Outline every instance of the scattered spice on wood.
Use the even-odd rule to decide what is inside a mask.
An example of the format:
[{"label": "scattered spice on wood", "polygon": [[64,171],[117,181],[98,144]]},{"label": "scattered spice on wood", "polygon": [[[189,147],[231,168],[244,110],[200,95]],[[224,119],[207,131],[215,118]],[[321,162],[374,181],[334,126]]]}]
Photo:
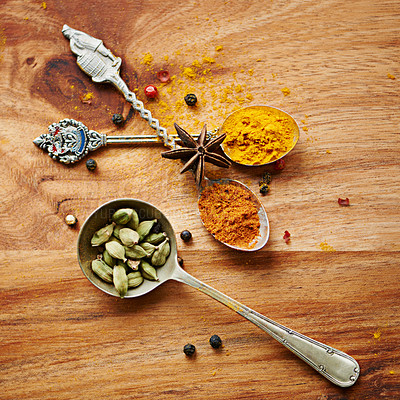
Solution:
[{"label": "scattered spice on wood", "polygon": [[270,188],[268,184],[263,182],[259,186],[260,193],[263,195],[265,195],[269,192]]},{"label": "scattered spice on wood", "polygon": [[291,235],[286,229],[283,236],[283,238],[286,244],[288,244],[290,240]]},{"label": "scattered spice on wood", "polygon": [[145,94],[148,98],[153,99],[157,97],[158,93],[157,87],[153,85],[147,85],[144,89]]},{"label": "scattered spice on wood", "polygon": [[373,334],[374,339],[379,340],[380,340],[382,333],[379,327]]},{"label": "scattered spice on wood", "polygon": [[252,201],[251,194],[243,188],[234,184],[223,185],[215,184],[205,188],[200,196],[199,203],[200,216],[206,228],[217,240],[230,245],[245,248],[251,248],[255,246],[255,239],[259,236],[260,222],[256,205]]},{"label": "scattered spice on wood", "polygon": [[242,164],[253,165],[257,165],[264,164],[275,161],[284,155],[294,147],[298,133],[298,127],[294,119],[284,112],[278,109],[260,106],[246,107],[235,112],[228,117],[221,128],[221,132],[228,134],[223,144],[225,151],[232,160]]},{"label": "scattered spice on wood", "polygon": [[185,242],[187,242],[191,240],[192,239],[192,235],[190,231],[186,230],[183,230],[180,235],[181,239]]},{"label": "scattered spice on wood", "polygon": [[86,166],[89,171],[94,171],[97,167],[97,163],[94,159],[90,159],[86,161]]},{"label": "scattered spice on wood", "polygon": [[80,97],[80,99],[83,104],[87,104],[91,105],[92,104],[93,94],[94,93],[89,92],[85,94]]},{"label": "scattered spice on wood", "polygon": [[117,113],[115,114],[113,114],[112,118],[112,122],[116,125],[120,125],[124,124],[125,121],[123,116],[121,115],[123,114]]},{"label": "scattered spice on wood", "polygon": [[262,182],[268,184],[270,184],[272,181],[272,177],[270,173],[269,172],[265,172],[262,177],[261,183]]},{"label": "scattered spice on wood", "polygon": [[193,356],[196,350],[196,347],[192,344],[189,343],[184,346],[183,351],[185,354],[186,355],[190,357]]},{"label": "scattered spice on wood", "polygon": [[274,164],[274,169],[278,171],[281,170],[283,170],[285,167],[285,163],[284,159],[281,159],[277,160]]},{"label": "scattered spice on wood", "polygon": [[185,101],[188,106],[192,106],[196,105],[197,101],[197,98],[195,94],[191,93],[188,93],[184,98]]},{"label": "scattered spice on wood", "polygon": [[157,75],[158,80],[163,83],[166,83],[170,81],[170,75],[168,71],[166,70],[162,70],[158,72]]},{"label": "scattered spice on wood", "polygon": [[342,206],[348,206],[350,205],[349,198],[341,199],[343,198],[338,198],[338,204]]},{"label": "scattered spice on wood", "polygon": [[322,251],[332,252],[337,251],[325,241],[323,242],[321,242],[319,246]]},{"label": "scattered spice on wood", "polygon": [[148,52],[143,55],[143,60],[142,58],[141,64],[147,65],[151,65],[153,61],[153,55],[149,52]]},{"label": "scattered spice on wood", "polygon": [[217,335],[212,335],[209,340],[210,345],[215,349],[221,348],[222,342],[221,338]]},{"label": "scattered spice on wood", "polygon": [[65,219],[66,224],[70,226],[73,226],[77,223],[77,219],[74,215],[70,214],[66,216]]}]

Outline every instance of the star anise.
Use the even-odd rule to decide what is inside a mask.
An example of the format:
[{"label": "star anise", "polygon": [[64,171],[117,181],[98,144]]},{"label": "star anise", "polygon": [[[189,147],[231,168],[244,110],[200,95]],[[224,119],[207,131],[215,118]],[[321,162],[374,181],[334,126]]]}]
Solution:
[{"label": "star anise", "polygon": [[207,129],[205,124],[197,140],[197,141],[188,133],[178,125],[175,123],[174,125],[183,146],[177,149],[167,151],[162,153],[162,157],[172,159],[181,159],[186,162],[181,171],[179,172],[183,173],[191,169],[194,171],[196,184],[199,186],[204,178],[204,163],[207,162],[211,163],[220,167],[228,168],[231,164],[225,157],[215,152],[226,137],[226,134],[222,134],[208,141],[206,139]]}]

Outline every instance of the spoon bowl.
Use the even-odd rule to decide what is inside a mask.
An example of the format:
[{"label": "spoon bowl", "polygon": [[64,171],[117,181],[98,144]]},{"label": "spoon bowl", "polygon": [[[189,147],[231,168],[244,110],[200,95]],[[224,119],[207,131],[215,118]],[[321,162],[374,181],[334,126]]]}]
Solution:
[{"label": "spoon bowl", "polygon": [[[271,113],[281,119],[285,118],[291,126],[293,137],[289,147],[283,152],[274,157],[270,161],[263,163],[256,163],[258,162],[251,163],[241,162],[236,159],[231,148],[227,143],[227,139],[221,144],[222,149],[227,158],[234,163],[250,167],[258,166],[258,167],[267,165],[273,163],[287,155],[291,151],[292,151],[299,139],[300,133],[299,126],[293,117],[284,111],[274,107],[263,105],[259,105],[255,106],[250,106],[241,108],[231,113],[224,121],[219,130],[219,134],[226,133],[229,139],[229,124],[233,123],[237,126],[240,122],[239,116],[243,115],[247,112],[257,111],[258,113],[266,115]],[[265,145],[265,154],[272,149],[267,145]],[[265,129],[268,127],[254,127],[254,129]],[[249,122],[253,124],[258,122],[253,119]],[[282,135],[282,132],[277,132],[276,136]]]},{"label": "spoon bowl", "polygon": [[129,289],[125,298],[131,298],[144,295],[153,290],[163,283],[171,279],[188,285],[195,288],[218,301],[256,325],[308,364],[328,380],[341,387],[349,387],[355,383],[359,375],[360,370],[357,361],[349,355],[292,330],[255,311],[197,279],[182,269],[178,264],[176,237],[172,226],[164,214],[154,206],[146,202],[134,199],[117,199],[104,204],[94,211],[83,224],[78,237],[78,260],[83,273],[92,284],[107,294],[114,296],[119,296],[112,284],[101,281],[91,270],[91,261],[96,258],[98,253],[97,249],[92,247],[90,241],[94,232],[110,222],[111,216],[119,208],[135,208],[141,220],[157,218],[170,239],[171,252],[164,266],[158,269],[159,281],[145,281],[138,287]]},{"label": "spoon bowl", "polygon": [[[215,239],[227,246],[236,250],[244,251],[248,251],[248,252],[260,250],[268,241],[270,232],[269,223],[266,211],[264,207],[258,198],[251,189],[239,181],[225,178],[215,180],[211,180],[207,178],[205,178],[201,187],[199,191],[199,201],[205,188],[210,187],[216,184],[219,185],[232,185],[237,186],[245,190],[249,193],[251,201],[257,209],[259,219],[260,223],[259,232],[258,236],[252,241],[251,241],[247,247],[243,247],[224,242],[216,238],[214,234],[210,232]],[[207,228],[204,223],[204,221],[201,214],[200,215],[203,225]]]},{"label": "spoon bowl", "polygon": [[90,240],[95,232],[110,222],[112,216],[116,210],[123,208],[132,208],[136,210],[139,216],[140,220],[147,220],[156,219],[161,223],[163,230],[170,239],[171,254],[164,266],[157,271],[159,280],[155,281],[145,280],[138,288],[129,289],[126,298],[141,296],[151,291],[172,277],[175,268],[178,264],[177,259],[177,252],[176,237],[172,227],[168,220],[162,212],[152,205],[146,202],[137,199],[121,198],[105,203],[91,213],[82,226],[78,238],[78,244],[77,248],[79,264],[84,274],[88,279],[92,283],[99,289],[108,294],[118,297],[120,296],[112,284],[107,283],[94,274],[91,267],[92,260],[96,259],[98,252],[98,248],[91,246]]}]

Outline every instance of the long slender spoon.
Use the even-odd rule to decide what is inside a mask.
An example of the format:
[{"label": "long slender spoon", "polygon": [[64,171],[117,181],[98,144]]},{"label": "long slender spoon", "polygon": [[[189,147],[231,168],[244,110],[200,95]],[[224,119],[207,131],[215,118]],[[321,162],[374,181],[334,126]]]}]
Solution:
[{"label": "long slender spoon", "polygon": [[128,290],[126,298],[131,298],[145,295],[159,286],[169,280],[175,280],[195,288],[218,301],[256,325],[312,367],[326,378],[338,386],[345,387],[353,386],[359,375],[360,369],[356,360],[347,354],[290,329],[257,312],[202,282],[186,272],[178,265],[176,235],[170,222],[162,212],[149,203],[134,199],[117,199],[102,205],[89,216],[82,226],[78,238],[78,261],[84,274],[92,284],[106,293],[115,296],[119,296],[113,285],[104,282],[94,274],[91,268],[91,261],[96,258],[98,251],[90,245],[90,240],[94,232],[109,222],[112,214],[119,208],[134,208],[150,219],[156,218],[160,223],[170,239],[171,253],[165,265],[158,270],[159,281],[146,281],[136,288]]}]

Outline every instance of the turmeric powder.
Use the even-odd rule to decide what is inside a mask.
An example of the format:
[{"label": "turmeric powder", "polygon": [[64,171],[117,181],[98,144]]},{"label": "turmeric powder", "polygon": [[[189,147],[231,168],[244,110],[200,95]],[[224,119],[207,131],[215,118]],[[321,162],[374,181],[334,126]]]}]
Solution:
[{"label": "turmeric powder", "polygon": [[232,161],[247,165],[258,165],[270,163],[280,158],[289,152],[295,145],[299,137],[299,129],[297,124],[292,117],[281,110],[266,106],[251,106],[240,109],[229,116],[223,124],[221,128],[221,133],[226,133],[226,138],[223,144],[225,152]]}]

